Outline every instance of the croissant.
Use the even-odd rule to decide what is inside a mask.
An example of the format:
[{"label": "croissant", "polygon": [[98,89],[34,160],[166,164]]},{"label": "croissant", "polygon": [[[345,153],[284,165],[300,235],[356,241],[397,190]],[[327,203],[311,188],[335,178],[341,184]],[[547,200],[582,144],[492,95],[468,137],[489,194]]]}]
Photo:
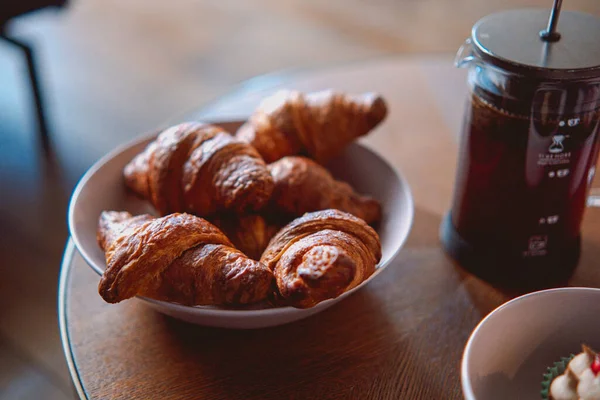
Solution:
[{"label": "croissant", "polygon": [[241,216],[230,215],[213,217],[210,221],[223,231],[235,246],[239,250],[254,260],[259,260],[263,252],[272,238],[284,224],[271,217],[267,217],[257,214],[249,214]]},{"label": "croissant", "polygon": [[105,252],[107,266],[99,284],[99,293],[106,302],[115,303],[138,295],[160,300],[189,305],[228,305],[254,303],[265,299],[272,289],[273,274],[265,265],[250,259],[236,249],[222,232],[206,220],[187,214],[173,214],[160,218],[144,215],[133,217],[130,213],[110,211],[101,213],[97,235],[99,244]]},{"label": "croissant", "polygon": [[165,215],[176,212],[188,212],[203,216],[222,210],[232,210],[236,212],[259,209],[269,200],[273,187],[273,182],[260,155],[253,147],[235,138],[221,128],[205,124],[192,122],[174,126],[164,131],[124,168],[124,174],[126,185],[139,195],[150,200],[160,214]]},{"label": "croissant", "polygon": [[381,257],[381,245],[377,233],[362,220],[350,214],[337,210],[324,210],[306,214],[293,221],[277,233],[261,257],[261,262],[273,271],[278,289],[284,303],[300,308],[311,307],[324,300],[334,298],[358,285],[372,274]]},{"label": "croissant", "polygon": [[307,154],[319,161],[323,162],[338,154],[347,145],[357,138],[368,133],[384,119],[387,113],[387,107],[382,97],[373,93],[354,95],[339,93],[330,90],[305,94],[297,91],[286,90],[278,92],[262,101],[258,108],[244,125],[236,132],[237,137],[253,145],[268,164],[288,155]]},{"label": "croissant", "polygon": [[271,203],[277,210],[298,216],[308,212],[327,209],[336,209],[350,213],[364,220],[368,223],[373,223],[381,219],[381,207],[378,201],[370,197],[357,194],[349,184],[334,179],[327,169],[307,158],[298,156],[287,156],[267,166],[274,180],[275,185],[271,199]]}]

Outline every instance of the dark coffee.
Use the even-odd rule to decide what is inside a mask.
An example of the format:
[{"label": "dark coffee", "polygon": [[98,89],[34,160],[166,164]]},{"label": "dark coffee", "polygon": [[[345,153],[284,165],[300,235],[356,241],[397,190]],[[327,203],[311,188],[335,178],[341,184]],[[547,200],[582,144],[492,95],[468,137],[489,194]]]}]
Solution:
[{"label": "dark coffee", "polygon": [[545,278],[549,282],[566,278],[577,263],[579,255],[580,229],[589,185],[594,175],[599,146],[600,88],[596,85],[565,87],[559,89],[520,84],[521,93],[516,96],[498,96],[477,86],[473,90],[465,117],[453,203],[450,215],[442,226],[442,239],[447,250],[467,268],[491,280],[518,286],[529,286],[529,282],[541,283]]}]

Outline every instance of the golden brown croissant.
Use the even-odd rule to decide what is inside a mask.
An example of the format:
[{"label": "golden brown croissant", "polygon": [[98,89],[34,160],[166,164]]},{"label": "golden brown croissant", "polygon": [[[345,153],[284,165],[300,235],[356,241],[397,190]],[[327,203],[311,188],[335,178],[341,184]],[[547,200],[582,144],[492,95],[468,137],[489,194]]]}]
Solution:
[{"label": "golden brown croissant", "polygon": [[262,101],[258,108],[237,132],[237,137],[253,145],[268,163],[273,162],[285,156],[301,154],[309,154],[319,162],[323,162],[337,154],[347,145],[357,138],[368,133],[386,117],[387,107],[382,97],[373,93],[367,93],[360,95],[353,95],[335,92],[330,90],[305,94],[297,91],[283,90]]},{"label": "golden brown croissant", "polygon": [[235,246],[239,250],[254,260],[259,260],[263,252],[271,239],[279,230],[284,224],[271,217],[266,218],[262,215],[256,214],[241,215],[243,216],[228,215],[224,216],[220,215],[210,219],[210,221],[223,231]]},{"label": "golden brown croissant", "polygon": [[273,183],[263,160],[255,149],[216,126],[193,122],[180,124],[163,131],[144,151],[133,159],[124,169],[124,174],[126,185],[143,197],[149,199],[161,215],[177,212],[189,212],[203,216],[222,210],[232,210],[237,212],[260,209],[268,200],[273,188]]},{"label": "golden brown croissant", "polygon": [[327,209],[336,209],[350,213],[364,220],[368,223],[373,223],[381,219],[381,206],[375,199],[357,194],[350,185],[344,182],[335,180],[325,168],[308,158],[297,156],[288,156],[268,165],[269,170],[275,182],[275,187],[271,199],[271,204],[280,211],[298,216],[308,212]]},{"label": "golden brown croissant", "polygon": [[247,304],[264,300],[272,289],[273,275],[269,269],[259,262],[250,259],[236,249],[222,232],[206,220],[187,214],[172,214],[158,219],[147,215],[132,217],[128,212],[103,212],[99,220],[98,241],[105,253],[107,266],[99,285],[99,293],[108,303],[115,303],[138,295],[188,305]]},{"label": "golden brown croissant", "polygon": [[261,257],[261,261],[274,272],[279,293],[287,304],[301,308],[311,307],[324,300],[334,298],[358,285],[372,274],[381,257],[381,246],[377,233],[362,220],[350,214],[335,210],[326,210],[306,214],[293,221],[277,233]]}]

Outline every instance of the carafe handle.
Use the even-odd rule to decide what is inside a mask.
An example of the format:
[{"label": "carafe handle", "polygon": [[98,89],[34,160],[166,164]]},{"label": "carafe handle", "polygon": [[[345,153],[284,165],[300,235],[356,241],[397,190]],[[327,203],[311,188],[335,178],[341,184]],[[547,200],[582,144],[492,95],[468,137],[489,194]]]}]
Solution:
[{"label": "carafe handle", "polygon": [[455,57],[454,63],[457,68],[464,68],[469,67],[472,63],[476,61],[476,56],[473,50],[473,46],[471,38],[468,38],[459,49]]}]

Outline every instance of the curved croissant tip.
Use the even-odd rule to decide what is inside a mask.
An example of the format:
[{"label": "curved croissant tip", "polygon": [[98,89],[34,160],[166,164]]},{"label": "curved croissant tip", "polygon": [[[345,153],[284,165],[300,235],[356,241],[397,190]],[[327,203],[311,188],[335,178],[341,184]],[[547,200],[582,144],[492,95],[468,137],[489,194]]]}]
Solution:
[{"label": "curved croissant tip", "polygon": [[129,212],[106,211],[102,211],[98,219],[97,238],[98,243],[103,250],[106,250],[115,237],[115,228],[121,223],[133,217]]},{"label": "curved croissant tip", "polygon": [[121,211],[102,211],[100,215],[100,221],[111,223],[119,223],[131,218],[132,218],[132,216],[129,212]]},{"label": "curved croissant tip", "polygon": [[105,276],[103,276],[100,281],[98,288],[98,292],[103,299],[108,303],[112,303],[112,304],[120,302],[122,299],[119,298],[117,290],[111,288],[111,284]]},{"label": "curved croissant tip", "polygon": [[384,120],[387,115],[388,110],[387,105],[383,97],[377,94],[373,93],[368,93],[370,105],[368,113],[368,119],[371,129],[377,125]]}]

